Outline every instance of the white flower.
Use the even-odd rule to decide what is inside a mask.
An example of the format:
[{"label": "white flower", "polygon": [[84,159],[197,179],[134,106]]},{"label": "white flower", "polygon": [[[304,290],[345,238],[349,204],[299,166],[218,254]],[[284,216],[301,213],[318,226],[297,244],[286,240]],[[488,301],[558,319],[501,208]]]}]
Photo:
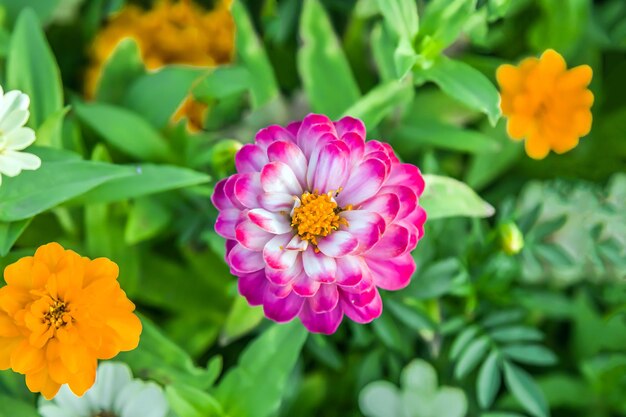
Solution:
[{"label": "white flower", "polygon": [[37,156],[27,153],[19,152],[32,144],[35,140],[35,134],[33,130],[27,127],[23,127],[30,115],[28,109],[30,101],[28,96],[20,91],[14,90],[5,94],[0,86],[0,185],[2,184],[2,174],[12,177],[17,176],[23,170],[35,170],[39,168],[41,164],[41,160]]},{"label": "white flower", "polygon": [[99,365],[95,385],[81,397],[74,395],[67,385],[63,385],[55,398],[49,401],[41,398],[39,405],[39,412],[42,417],[97,417],[101,416],[114,417],[165,417],[170,410],[162,388],[154,383],[132,378],[131,370],[127,365],[117,362],[105,362]]}]

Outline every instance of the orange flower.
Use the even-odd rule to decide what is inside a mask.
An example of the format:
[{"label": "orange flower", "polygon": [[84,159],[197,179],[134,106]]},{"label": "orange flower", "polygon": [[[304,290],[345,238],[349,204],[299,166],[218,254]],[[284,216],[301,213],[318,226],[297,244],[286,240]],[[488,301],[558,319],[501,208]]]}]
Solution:
[{"label": "orange flower", "polygon": [[67,384],[76,395],[82,395],[94,384],[98,359],[109,359],[121,352],[137,348],[142,327],[139,319],[133,312],[135,307],[120,287],[117,279],[119,270],[116,264],[105,258],[90,260],[62,247],[56,243],[50,243],[39,248],[33,257],[25,257],[5,268],[4,277],[7,285],[0,289],[0,370],[11,368],[16,372],[26,375],[26,383],[31,392],[41,392],[45,398],[50,399],[55,396],[62,384]]},{"label": "orange flower", "polygon": [[525,139],[525,151],[531,158],[542,159],[552,150],[560,154],[568,151],[577,146],[580,137],[587,135],[591,129],[592,117],[590,109],[595,98],[588,87],[592,77],[592,69],[586,64],[568,70],[562,56],[554,50],[549,49],[539,58],[528,58],[523,60],[518,67],[506,64],[499,67],[496,74],[501,90],[501,108],[504,115],[508,118],[507,131],[510,137],[516,140]]},{"label": "orange flower", "polygon": [[189,94],[173,115],[171,121],[175,123],[185,118],[187,119],[187,128],[190,132],[195,133],[201,131],[204,125],[204,120],[206,119],[208,111],[208,106],[206,103],[196,100],[193,95]]}]

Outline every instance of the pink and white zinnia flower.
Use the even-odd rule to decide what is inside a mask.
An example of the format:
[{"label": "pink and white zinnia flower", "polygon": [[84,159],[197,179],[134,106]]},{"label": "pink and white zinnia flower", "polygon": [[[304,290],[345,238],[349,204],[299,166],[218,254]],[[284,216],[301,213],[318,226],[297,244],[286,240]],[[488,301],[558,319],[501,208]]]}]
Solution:
[{"label": "pink and white zinnia flower", "polygon": [[251,305],[263,305],[266,317],[278,322],[287,322],[298,316],[306,328],[313,332],[330,334],[335,332],[345,315],[359,323],[370,322],[382,313],[382,303],[378,289],[399,290],[407,285],[416,267],[411,254],[422,236],[426,213],[417,203],[425,185],[419,169],[413,165],[400,163],[389,144],[377,141],[365,141],[365,127],[360,120],[348,117],[335,122],[322,115],[310,114],[302,121],[286,126],[270,126],[257,133],[254,144],[247,144],[235,155],[237,173],[217,183],[211,200],[220,212],[214,229],[226,239],[226,259],[232,274],[237,276],[239,290]]}]

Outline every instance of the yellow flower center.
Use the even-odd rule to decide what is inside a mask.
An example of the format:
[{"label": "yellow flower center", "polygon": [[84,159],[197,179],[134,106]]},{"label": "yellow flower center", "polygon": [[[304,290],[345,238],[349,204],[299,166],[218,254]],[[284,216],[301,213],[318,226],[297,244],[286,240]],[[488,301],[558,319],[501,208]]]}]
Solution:
[{"label": "yellow flower center", "polygon": [[68,305],[64,302],[60,300],[56,299],[50,306],[48,312],[45,313],[43,319],[50,327],[54,327],[57,329],[66,325],[70,321],[69,310]]},{"label": "yellow flower center", "polygon": [[342,209],[332,200],[333,191],[326,194],[321,194],[305,192],[300,199],[301,203],[299,207],[294,208],[292,218],[291,226],[294,227],[300,237],[317,246],[317,238],[327,236],[334,231],[338,230],[341,225],[348,225],[347,221],[339,216],[340,211],[351,210],[353,206],[349,205]]}]

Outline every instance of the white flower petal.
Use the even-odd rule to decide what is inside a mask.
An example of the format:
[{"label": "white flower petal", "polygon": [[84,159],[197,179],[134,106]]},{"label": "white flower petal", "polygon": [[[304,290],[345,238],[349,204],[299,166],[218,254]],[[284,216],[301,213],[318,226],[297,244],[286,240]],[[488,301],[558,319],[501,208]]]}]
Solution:
[{"label": "white flower petal", "polygon": [[21,163],[17,160],[5,154],[0,154],[0,173],[8,176],[13,177],[17,175],[21,172],[22,168]]},{"label": "white flower petal", "polygon": [[120,415],[120,417],[134,417],[138,416],[147,417],[165,417],[168,411],[169,407],[162,390],[159,386],[153,383],[142,383],[143,387],[140,391],[135,393],[132,398],[124,405]]},{"label": "white flower petal", "polygon": [[5,138],[4,149],[13,150],[22,150],[26,148],[32,144],[36,139],[34,131],[30,128],[18,128],[7,134],[6,134]]},{"label": "white flower petal", "polygon": [[37,156],[29,153],[23,152],[12,151],[8,150],[10,151],[5,151],[4,155],[20,163],[22,170],[35,170],[41,167],[41,159]]},{"label": "white flower petal", "polygon": [[27,110],[30,104],[30,100],[28,96],[20,91],[14,90],[9,92],[0,99],[0,121],[12,112],[18,110]]},{"label": "white flower petal", "polygon": [[65,411],[67,415],[74,415],[82,417],[90,417],[92,408],[89,400],[78,397],[72,392],[67,385],[63,385],[53,400],[57,406]]},{"label": "white flower petal", "polygon": [[8,114],[0,120],[0,133],[6,134],[18,128],[23,126],[29,118],[29,110],[15,110]]},{"label": "white flower petal", "polygon": [[88,415],[79,415],[59,406],[55,405],[51,403],[47,403],[49,404],[42,405],[38,408],[39,414],[43,417],[91,417]]},{"label": "white flower petal", "polygon": [[99,365],[95,385],[89,390],[86,395],[91,397],[93,402],[99,410],[111,410],[113,409],[116,396],[123,390],[125,386],[131,383],[132,379],[132,374],[130,368],[126,365],[122,363],[109,362],[105,362]]}]

